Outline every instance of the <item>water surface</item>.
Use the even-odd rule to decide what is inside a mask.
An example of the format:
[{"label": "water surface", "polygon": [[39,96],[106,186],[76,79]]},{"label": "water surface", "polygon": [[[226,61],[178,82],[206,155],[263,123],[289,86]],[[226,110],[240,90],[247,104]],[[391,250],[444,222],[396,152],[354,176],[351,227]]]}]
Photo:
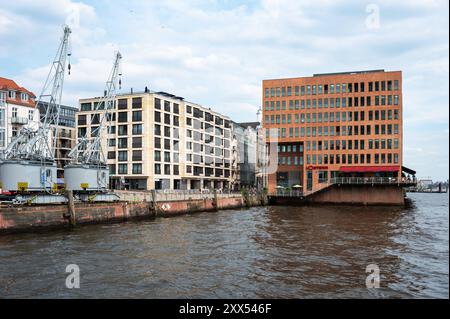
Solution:
[{"label": "water surface", "polygon": [[[261,207],[244,210],[232,210],[118,224],[85,226],[70,230],[36,234],[9,235],[0,237],[0,298],[69,298],[73,297],[152,298],[396,298],[449,298],[449,205],[448,194],[409,194],[413,204],[410,208],[388,207]],[[80,267],[81,285],[80,289],[66,289],[66,267],[70,263]],[[366,289],[366,267],[369,263],[378,265],[381,277],[379,289]]]}]

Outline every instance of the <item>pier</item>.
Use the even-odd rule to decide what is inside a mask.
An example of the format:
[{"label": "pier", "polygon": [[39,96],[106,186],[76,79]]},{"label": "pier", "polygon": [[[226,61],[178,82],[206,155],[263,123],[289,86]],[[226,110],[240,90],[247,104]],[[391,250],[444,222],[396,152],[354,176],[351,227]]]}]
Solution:
[{"label": "pier", "polygon": [[308,203],[339,204],[372,205],[404,205],[405,189],[409,187],[414,187],[417,183],[413,180],[403,178],[381,177],[339,177],[326,180],[321,183],[314,189],[304,191],[279,189],[275,192],[269,194],[269,203],[274,204],[296,204],[300,205]]},{"label": "pier", "polygon": [[115,202],[101,203],[90,203],[78,201],[55,205],[19,205],[0,203],[0,233],[25,232],[54,228],[63,228],[72,227],[76,225],[118,222],[136,219],[145,219],[159,217],[164,217],[201,212],[212,212],[220,210],[240,208],[263,205],[266,201],[259,194],[204,192],[191,190],[185,191],[117,191],[120,200]]}]

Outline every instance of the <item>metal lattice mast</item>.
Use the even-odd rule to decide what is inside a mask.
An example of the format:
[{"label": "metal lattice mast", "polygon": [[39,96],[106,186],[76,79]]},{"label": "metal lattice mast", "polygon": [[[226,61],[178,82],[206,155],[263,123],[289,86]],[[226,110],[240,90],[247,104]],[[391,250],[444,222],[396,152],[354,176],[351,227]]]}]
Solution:
[{"label": "metal lattice mast", "polygon": [[[115,106],[116,90],[120,88],[121,82],[120,78],[121,74],[120,66],[122,57],[121,52],[117,52],[112,69],[105,86],[104,95],[97,104],[94,110],[96,111],[105,110],[101,114],[98,127],[91,132],[91,137],[85,136],[79,138],[77,143],[71,151],[69,155],[73,163],[82,164],[106,164],[106,157],[102,148],[102,134],[110,128],[107,122],[111,123],[112,111]],[[93,121],[93,117],[91,117],[90,123],[92,128]]]},{"label": "metal lattice mast", "polygon": [[[56,142],[57,138],[56,133],[56,127],[59,123],[60,106],[64,81],[67,57],[71,55],[69,51],[69,37],[71,33],[71,29],[65,25],[63,36],[45,83],[36,104],[36,111],[40,105],[47,101],[46,112],[37,130],[30,127],[24,127],[14,141],[8,147],[5,151],[5,158],[18,160],[25,159],[32,159],[44,161],[49,160],[54,160]],[[53,138],[52,143],[48,141]],[[69,73],[70,71],[70,63],[69,65]]]}]

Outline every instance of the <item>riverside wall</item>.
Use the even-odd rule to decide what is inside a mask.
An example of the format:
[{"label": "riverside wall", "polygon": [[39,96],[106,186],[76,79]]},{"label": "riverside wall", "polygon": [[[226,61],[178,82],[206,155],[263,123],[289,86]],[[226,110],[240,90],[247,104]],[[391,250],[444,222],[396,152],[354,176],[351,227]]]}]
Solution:
[{"label": "riverside wall", "polygon": [[66,204],[56,205],[0,205],[0,234],[6,233],[36,231],[54,228],[64,228],[87,224],[119,222],[136,219],[145,219],[159,217],[166,217],[183,214],[231,209],[261,205],[260,199],[256,196],[243,196],[239,194],[229,194],[217,196],[193,196],[186,198],[171,198],[167,196],[156,201],[151,200],[148,194],[137,192],[121,194],[122,201],[109,203],[75,203],[73,213]]}]

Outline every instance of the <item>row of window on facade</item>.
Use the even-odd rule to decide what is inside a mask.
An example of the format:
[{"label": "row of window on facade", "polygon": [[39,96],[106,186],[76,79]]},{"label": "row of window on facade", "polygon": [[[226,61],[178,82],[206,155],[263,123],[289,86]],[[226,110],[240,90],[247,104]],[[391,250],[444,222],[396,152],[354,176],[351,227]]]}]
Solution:
[{"label": "row of window on facade", "polygon": [[293,117],[294,119],[294,123],[311,123],[334,122],[357,121],[366,121],[366,114],[368,114],[368,120],[371,121],[399,120],[399,110],[378,110],[374,111],[368,111],[367,113],[364,111],[355,112],[351,111],[345,112],[329,112],[293,114],[283,114],[265,115],[265,124],[291,124]]},{"label": "row of window on facade", "polygon": [[[202,175],[212,177],[221,177],[228,178],[230,175],[230,170],[228,169],[215,168],[196,166],[186,165],[186,174],[192,174],[195,176],[200,176]],[[179,165],[175,165],[155,163],[154,166],[154,175],[180,175]],[[109,164],[109,171],[111,175],[128,175],[129,169],[129,164]],[[131,166],[132,167],[131,174],[142,174],[142,164],[138,163],[138,164],[133,163]]]},{"label": "row of window on facade", "polygon": [[347,93],[352,93],[365,92],[367,83],[367,91],[371,92],[399,90],[399,80],[389,80],[385,81],[379,81],[346,83],[330,84],[307,85],[299,86],[294,86],[265,88],[265,98],[273,97],[298,96],[322,94]]},{"label": "row of window on facade", "polygon": [[[190,114],[194,117],[198,119],[204,119],[209,122],[213,122],[217,125],[225,125],[226,128],[230,128],[230,124],[229,120],[225,120],[219,116],[215,116],[208,112],[204,112],[198,108],[186,105],[186,113]],[[154,98],[154,108],[157,110],[164,110],[164,112],[178,114],[180,113],[179,104],[177,103],[173,103],[159,99],[160,98]],[[101,110],[104,109],[104,105],[100,102],[88,102],[86,103],[81,103],[81,111]],[[142,109],[142,100],[141,96],[136,98],[132,98],[132,109]],[[119,99],[117,108],[120,110],[129,109],[128,99]],[[156,112],[155,115],[156,118]]]},{"label": "row of window on facade", "polygon": [[399,105],[399,95],[383,95],[381,96],[375,96],[372,104],[372,97],[368,96],[341,98],[310,99],[282,101],[265,101],[265,111],[287,110],[287,104],[289,101],[289,110],[298,110],[322,108],[359,107],[382,106]]},{"label": "row of window on facade", "polygon": [[[270,129],[266,129],[266,137],[269,138],[270,136],[278,138],[308,137],[335,136],[369,135],[375,134],[376,135],[399,135],[399,124],[378,124],[376,125],[334,126],[305,127],[297,127]],[[372,132],[372,127],[374,128]]]},{"label": "row of window on facade", "polygon": [[[21,94],[20,95],[20,100],[24,102],[26,102],[29,100],[29,96],[28,93],[22,92],[17,92],[13,90],[9,90],[7,93],[8,100],[9,99],[14,99],[14,101],[17,97],[17,93]],[[4,92],[0,92],[0,101],[6,101],[6,93]]]},{"label": "row of window on facade", "polygon": [[[378,153],[372,154],[368,153],[366,154],[320,154],[306,155],[306,165],[318,165],[351,164],[399,164],[399,157],[398,153]],[[304,165],[304,156],[280,156],[278,159],[278,165]]]}]

